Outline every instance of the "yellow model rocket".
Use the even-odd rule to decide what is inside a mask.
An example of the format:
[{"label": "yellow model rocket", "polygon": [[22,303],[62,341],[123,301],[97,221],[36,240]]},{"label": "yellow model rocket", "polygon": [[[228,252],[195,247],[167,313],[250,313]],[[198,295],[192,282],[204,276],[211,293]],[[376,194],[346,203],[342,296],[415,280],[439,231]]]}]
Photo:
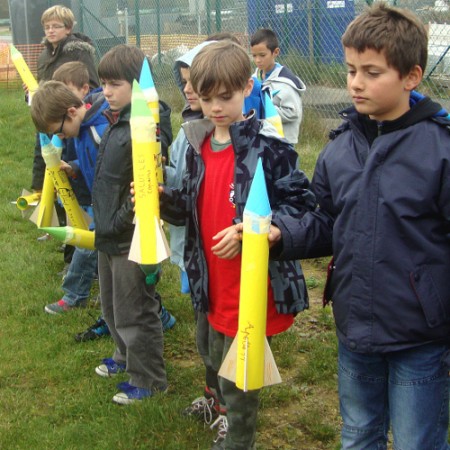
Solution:
[{"label": "yellow model rocket", "polygon": [[93,231],[86,230],[74,228],[70,226],[63,227],[46,227],[41,229],[46,232],[52,236],[60,240],[64,243],[78,247],[93,250],[95,249],[94,240],[95,242],[95,232]]},{"label": "yellow model rocket", "polygon": [[156,138],[156,124],[138,82],[134,80],[132,94],[130,123],[132,142],[132,152],[135,199],[135,227],[129,255],[129,259],[143,265],[156,265],[171,255],[170,251],[160,220],[158,184],[155,153],[157,145]]},{"label": "yellow model rocket", "polygon": [[38,205],[32,214],[29,219],[36,224],[38,228],[45,227],[54,226],[58,226],[58,221],[56,211],[54,204],[55,200],[55,192],[53,183],[52,179],[49,175],[46,169],[44,178],[43,187],[39,204]]},{"label": "yellow model rocket", "polygon": [[31,193],[24,189],[22,192],[21,196],[17,198],[17,200],[15,203],[18,209],[22,211],[26,210],[32,206],[37,206],[38,203],[41,197],[41,193],[37,192]]},{"label": "yellow model rocket", "polygon": [[[55,134],[51,142],[46,134],[40,133],[41,149],[43,158],[46,164],[46,170],[63,205],[67,215],[68,220],[71,226],[82,229],[87,230],[90,222],[90,218],[80,207],[73,190],[69,182],[66,172],[60,168],[61,164],[61,150],[62,146],[61,141]],[[42,224],[37,226],[42,227]]]},{"label": "yellow model rocket", "polygon": [[266,337],[268,290],[268,271],[269,249],[268,234],[271,221],[271,213],[261,160],[259,159],[243,215],[242,255],[238,329],[237,334],[219,371],[219,375],[235,382],[237,387],[244,391],[260,389],[264,386],[279,383],[281,379]]},{"label": "yellow model rocket", "polygon": [[276,129],[278,133],[281,137],[284,137],[284,133],[282,123],[281,117],[276,109],[271,97],[268,92],[263,93],[264,97],[264,104],[265,120],[273,125]]},{"label": "yellow model rocket", "polygon": [[145,58],[142,67],[139,80],[139,84],[150,109],[156,125],[157,146],[154,147],[155,155],[157,163],[157,179],[159,183],[163,183],[162,158],[161,152],[160,133],[159,99],[159,97],[155,87],[150,68],[147,58]]},{"label": "yellow model rocket", "polygon": [[38,84],[25,61],[22,55],[16,48],[12,43],[10,46],[11,58],[23,82],[26,86],[28,90],[29,94],[29,102],[31,103],[32,96],[38,88]]}]

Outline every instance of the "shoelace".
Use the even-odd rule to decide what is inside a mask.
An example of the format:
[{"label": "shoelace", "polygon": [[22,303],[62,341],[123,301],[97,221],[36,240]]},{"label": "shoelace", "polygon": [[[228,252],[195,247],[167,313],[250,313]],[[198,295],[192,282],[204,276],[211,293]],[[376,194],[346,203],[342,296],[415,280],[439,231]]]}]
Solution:
[{"label": "shoelace", "polygon": [[199,397],[192,402],[192,410],[196,412],[203,412],[205,424],[209,425],[212,421],[213,417],[214,398],[207,399],[206,397]]},{"label": "shoelace", "polygon": [[228,428],[228,424],[227,417],[223,415],[219,415],[218,417],[213,423],[210,427],[210,429],[212,429],[216,427],[218,427],[218,432],[216,438],[214,439],[214,443],[223,441],[226,437],[227,432]]}]

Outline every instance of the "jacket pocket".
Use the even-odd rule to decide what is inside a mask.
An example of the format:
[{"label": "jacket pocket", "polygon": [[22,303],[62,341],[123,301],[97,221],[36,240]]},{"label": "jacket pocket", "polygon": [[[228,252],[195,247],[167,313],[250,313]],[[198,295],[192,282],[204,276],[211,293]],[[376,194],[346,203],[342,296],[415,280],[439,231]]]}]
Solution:
[{"label": "jacket pocket", "polygon": [[410,273],[410,281],[412,286],[421,306],[425,316],[427,324],[430,328],[436,327],[448,321],[449,317],[449,313],[439,292],[436,284],[430,271],[426,266],[422,266],[415,271]]}]

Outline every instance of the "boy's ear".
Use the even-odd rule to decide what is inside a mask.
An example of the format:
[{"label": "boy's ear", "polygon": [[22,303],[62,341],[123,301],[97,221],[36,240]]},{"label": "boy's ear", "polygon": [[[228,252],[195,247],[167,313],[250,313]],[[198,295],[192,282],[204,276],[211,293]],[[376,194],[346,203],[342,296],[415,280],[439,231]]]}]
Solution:
[{"label": "boy's ear", "polygon": [[71,118],[72,119],[76,116],[77,112],[77,108],[74,106],[67,108],[67,116]]},{"label": "boy's ear", "polygon": [[87,83],[83,85],[82,90],[83,96],[86,97],[87,93],[88,95],[90,89],[89,84],[88,85]]},{"label": "boy's ear", "polygon": [[277,47],[273,52],[273,54],[274,58],[278,57],[280,53],[280,48]]},{"label": "boy's ear", "polygon": [[420,83],[421,82],[423,77],[423,73],[422,69],[419,65],[415,65],[413,68],[405,78],[405,90],[410,91],[414,90]]},{"label": "boy's ear", "polygon": [[244,96],[247,97],[249,96],[252,91],[254,84],[254,80],[253,78],[249,78],[246,85],[244,89]]}]

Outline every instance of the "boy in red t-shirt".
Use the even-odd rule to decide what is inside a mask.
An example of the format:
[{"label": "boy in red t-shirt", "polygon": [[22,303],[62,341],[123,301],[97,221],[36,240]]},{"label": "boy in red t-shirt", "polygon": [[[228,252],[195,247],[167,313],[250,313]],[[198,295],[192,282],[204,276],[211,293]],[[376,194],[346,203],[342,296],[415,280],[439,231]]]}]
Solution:
[{"label": "boy in red t-shirt", "polygon": [[[258,159],[262,159],[273,216],[286,213],[300,218],[307,209],[314,209],[314,197],[308,189],[309,183],[303,173],[297,170],[298,158],[292,146],[279,136],[274,127],[267,123],[258,121],[252,112],[246,118],[242,112],[245,97],[251,92],[253,84],[250,61],[244,49],[230,40],[211,44],[202,49],[194,59],[191,67],[190,78],[194,91],[198,93],[203,113],[207,118],[185,123],[183,127],[190,144],[186,156],[186,175],[183,190],[171,190],[164,186],[161,196],[161,216],[169,222],[186,225],[185,267],[188,275],[194,308],[207,314],[209,325],[209,355],[214,368],[218,370],[237,332],[238,322],[241,257],[241,247],[234,224],[241,220]],[[268,278],[269,298],[266,335],[271,336],[286,330],[292,325],[294,315],[307,307],[308,303],[305,281],[297,261],[270,261]],[[212,448],[250,449],[255,443],[259,390],[243,392],[231,382],[219,376],[219,383],[228,416],[219,416],[220,428]]]}]

